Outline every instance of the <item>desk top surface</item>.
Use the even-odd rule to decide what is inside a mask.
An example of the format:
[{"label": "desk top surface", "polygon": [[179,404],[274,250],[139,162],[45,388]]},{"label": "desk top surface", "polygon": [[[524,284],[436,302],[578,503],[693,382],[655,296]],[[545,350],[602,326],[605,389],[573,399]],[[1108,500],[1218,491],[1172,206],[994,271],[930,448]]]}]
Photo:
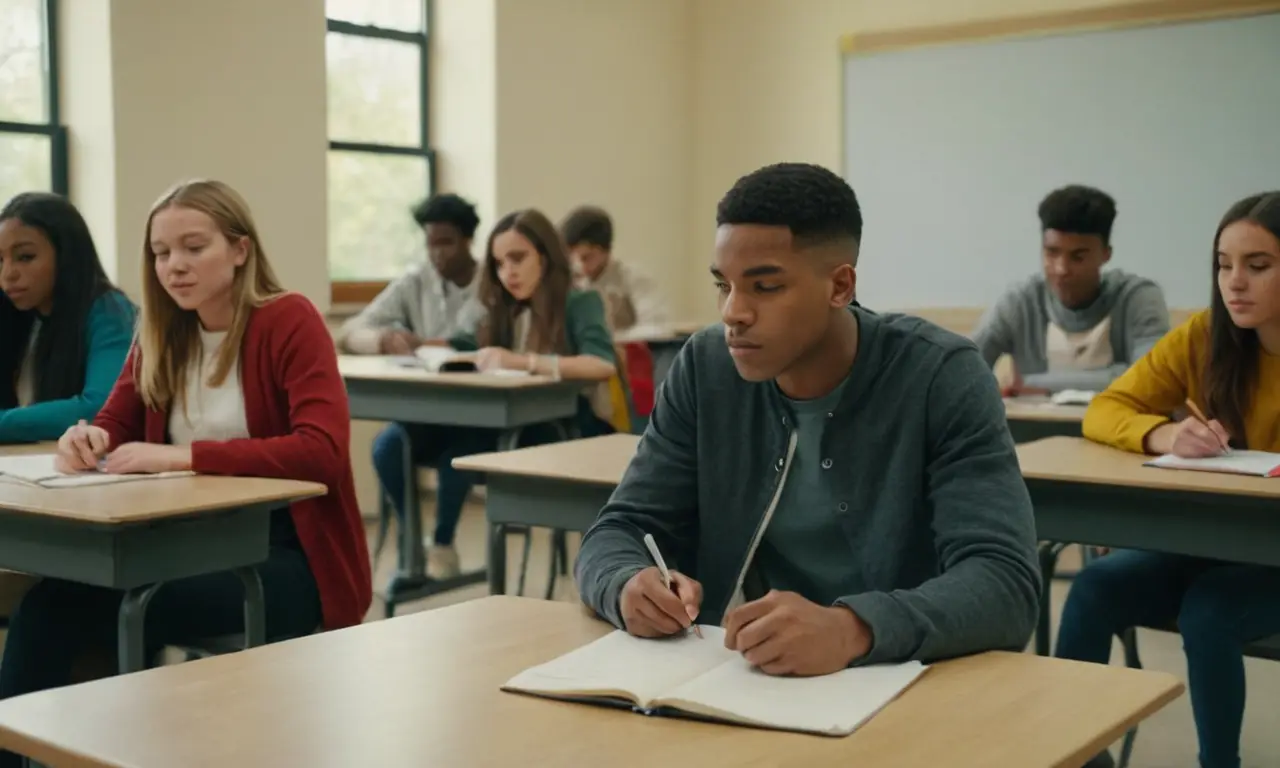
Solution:
[{"label": "desk top surface", "polygon": [[649,342],[658,343],[682,341],[703,328],[706,324],[690,322],[673,322],[631,327],[625,331],[614,333],[615,339],[618,343],[636,342]]},{"label": "desk top surface", "polygon": [[442,387],[517,390],[553,386],[563,383],[546,376],[502,375],[462,372],[433,373],[421,368],[407,366],[397,362],[397,358],[384,356],[340,355],[339,360],[339,370],[344,379],[371,380],[419,384]]},{"label": "desk top surface", "polygon": [[1056,405],[1046,397],[1020,397],[1004,399],[1007,420],[1028,421],[1078,423],[1083,422],[1086,406],[1076,405]]},{"label": "desk top surface", "polygon": [[1017,452],[1024,477],[1030,480],[1055,481],[1096,485],[1108,485],[1164,491],[1210,493],[1280,499],[1280,479],[1276,479],[1200,471],[1168,469],[1143,466],[1152,456],[1125,452],[1075,437],[1053,437],[1017,445]]},{"label": "desk top surface", "polygon": [[342,767],[353,765],[592,765],[729,764],[752,766],[847,764],[894,768],[923,765],[1076,767],[1133,724],[1180,694],[1183,685],[1170,674],[1010,653],[992,653],[936,664],[898,699],[849,738],[829,738],[638,715],[624,710],[554,701],[501,692],[498,687],[513,675],[586,643],[612,629],[577,605],[513,597],[486,598],[242,652],[0,701],[0,746],[21,751],[42,762],[72,767],[205,765]]},{"label": "desk top surface", "polygon": [[567,441],[502,452],[493,452],[457,458],[452,462],[456,468],[494,474],[569,481],[592,485],[618,485],[636,451],[640,437],[629,434],[612,434],[606,436]]},{"label": "desk top surface", "polygon": [[[289,480],[240,477],[189,476],[177,478],[148,479],[105,485],[49,489],[0,479],[0,510],[102,525],[122,525],[213,512],[261,503],[288,502],[324,495],[328,490],[322,484]],[[53,452],[57,447],[52,443],[0,447],[0,456]]]}]

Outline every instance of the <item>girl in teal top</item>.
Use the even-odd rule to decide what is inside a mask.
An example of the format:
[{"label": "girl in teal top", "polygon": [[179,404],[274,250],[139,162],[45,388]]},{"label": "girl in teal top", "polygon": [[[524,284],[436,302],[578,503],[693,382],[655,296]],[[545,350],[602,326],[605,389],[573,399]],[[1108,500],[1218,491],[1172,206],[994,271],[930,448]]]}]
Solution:
[{"label": "girl in teal top", "polygon": [[[481,371],[514,370],[583,383],[576,426],[582,437],[614,431],[600,415],[609,416],[609,390],[600,391],[618,371],[613,341],[605,319],[604,303],[597,292],[573,290],[570,261],[556,229],[543,214],[533,209],[509,213],[494,226],[481,270],[474,315],[478,315],[476,331],[452,337],[448,343],[457,349],[476,350],[476,365]],[[428,555],[429,575],[441,579],[460,572],[453,537],[462,508],[474,480],[472,474],[452,469],[453,457],[497,450],[497,431],[427,425],[393,424],[377,437],[373,449],[373,462],[381,483],[402,519],[404,512],[406,447],[415,465],[434,464],[438,474],[436,529]],[[547,443],[559,438],[554,425],[529,426],[521,432],[520,445]]]},{"label": "girl in teal top", "polygon": [[107,398],[121,370],[134,336],[135,306],[107,279],[87,225],[77,209],[66,198],[46,193],[23,193],[10,200],[0,212],[0,339],[0,443],[31,442],[56,439],[80,420],[92,420]]}]

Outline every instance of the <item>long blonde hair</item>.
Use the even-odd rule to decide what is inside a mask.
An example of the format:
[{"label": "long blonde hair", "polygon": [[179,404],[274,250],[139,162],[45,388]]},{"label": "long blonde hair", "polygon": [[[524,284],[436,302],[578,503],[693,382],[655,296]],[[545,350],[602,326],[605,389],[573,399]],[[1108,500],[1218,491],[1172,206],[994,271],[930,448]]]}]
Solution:
[{"label": "long blonde hair", "polygon": [[146,407],[166,412],[176,401],[185,403],[188,366],[197,364],[201,353],[200,324],[196,312],[181,309],[161,284],[155,272],[156,255],[151,244],[152,221],[157,213],[168,208],[184,208],[207,214],[231,245],[243,241],[246,247],[246,257],[243,265],[237,267],[231,289],[233,308],[232,322],[208,381],[211,386],[221,386],[237,359],[251,312],[284,292],[268,261],[247,203],[234,189],[224,183],[213,180],[193,180],[178,184],[159,198],[151,208],[144,233],[142,310],[138,333],[139,359],[135,375],[138,392]]}]

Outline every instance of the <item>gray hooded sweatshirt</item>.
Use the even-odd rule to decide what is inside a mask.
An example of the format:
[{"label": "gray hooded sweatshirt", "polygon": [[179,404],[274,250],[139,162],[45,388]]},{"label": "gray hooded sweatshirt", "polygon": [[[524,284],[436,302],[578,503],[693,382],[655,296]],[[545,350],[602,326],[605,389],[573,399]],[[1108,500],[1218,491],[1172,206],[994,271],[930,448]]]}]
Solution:
[{"label": "gray hooded sweatshirt", "polygon": [[1025,385],[1057,391],[1065,389],[1102,390],[1142,356],[1170,329],[1169,313],[1160,287],[1153,281],[1117,270],[1103,273],[1100,294],[1090,305],[1073,310],[1060,303],[1040,274],[1011,287],[984,315],[972,337],[988,365],[993,365],[1002,355],[1009,354]]}]

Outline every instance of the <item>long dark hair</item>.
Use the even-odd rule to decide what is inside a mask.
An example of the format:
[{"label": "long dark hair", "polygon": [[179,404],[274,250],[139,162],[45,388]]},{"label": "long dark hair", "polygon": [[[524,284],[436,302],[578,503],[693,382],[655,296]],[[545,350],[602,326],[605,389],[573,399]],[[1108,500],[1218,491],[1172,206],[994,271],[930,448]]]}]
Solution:
[{"label": "long dark hair", "polygon": [[[64,399],[78,395],[84,388],[87,359],[87,317],[94,302],[108,292],[117,292],[105,273],[86,222],[72,203],[63,197],[49,193],[30,192],[17,195],[0,210],[0,222],[13,219],[41,232],[52,246],[55,259],[55,279],[51,315],[43,319],[34,354],[32,377],[36,402]],[[35,310],[21,311],[0,291],[0,385],[0,409],[17,407],[16,383],[37,315]],[[125,300],[121,293],[122,312]]]},{"label": "long dark hair", "polygon": [[1241,221],[1250,221],[1266,229],[1280,241],[1280,190],[1248,197],[1232,205],[1223,218],[1214,236],[1212,262],[1212,287],[1209,356],[1203,374],[1203,383],[1210,417],[1222,422],[1237,447],[1246,447],[1244,422],[1257,381],[1260,355],[1260,342],[1256,330],[1241,328],[1234,324],[1227,310],[1218,281],[1218,246],[1222,233],[1229,225]]},{"label": "long dark hair", "polygon": [[[511,212],[498,221],[488,239],[485,261],[478,290],[479,299],[488,310],[487,318],[481,325],[478,335],[480,346],[498,346],[510,349],[515,345],[515,319],[526,304],[532,313],[529,340],[530,351],[564,354],[568,352],[565,327],[566,304],[572,283],[572,273],[566,250],[556,229],[544,214],[534,209]],[[513,229],[528,239],[541,257],[543,272],[538,288],[527,302],[518,302],[499,281],[493,243],[498,235]]]}]

